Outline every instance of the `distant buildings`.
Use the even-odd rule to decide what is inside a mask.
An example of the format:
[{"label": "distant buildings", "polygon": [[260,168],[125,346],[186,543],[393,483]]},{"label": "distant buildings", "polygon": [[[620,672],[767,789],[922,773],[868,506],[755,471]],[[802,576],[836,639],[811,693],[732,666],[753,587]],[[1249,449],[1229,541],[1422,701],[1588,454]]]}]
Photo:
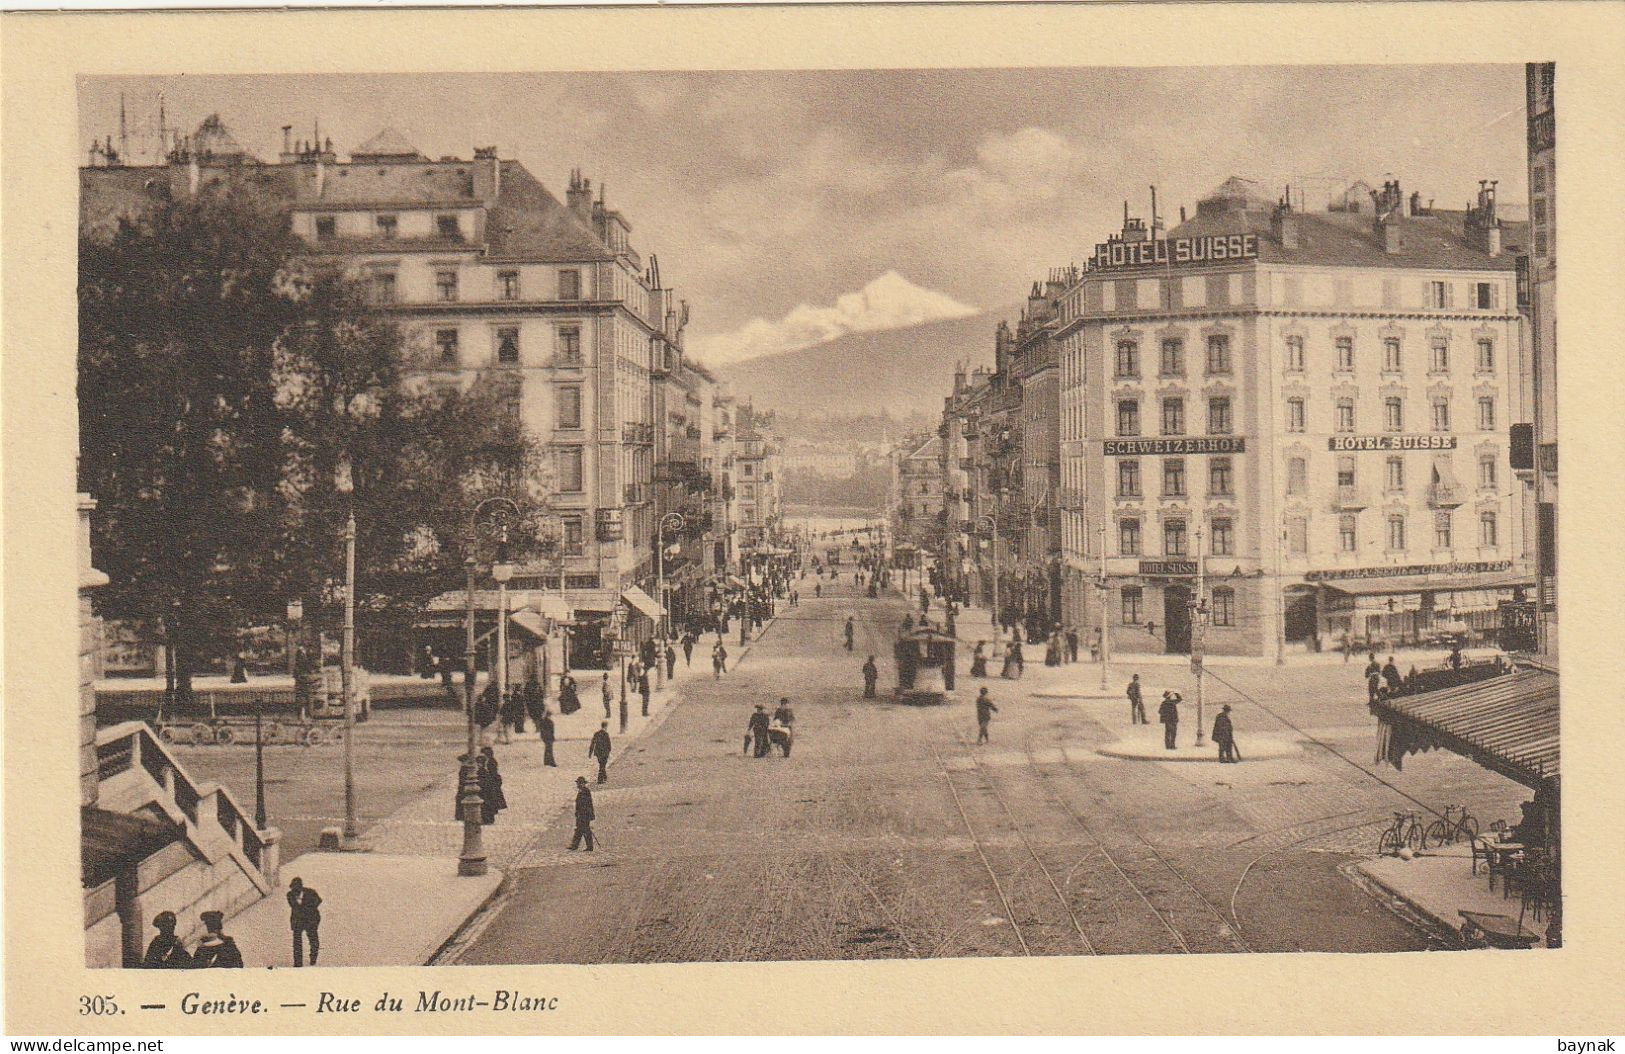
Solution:
[{"label": "distant buildings", "polygon": [[1555,63],[1531,63],[1526,66],[1526,86],[1531,235],[1527,271],[1527,300],[1532,336],[1528,366],[1524,373],[1530,410],[1530,437],[1515,466],[1531,485],[1535,519],[1539,611],[1537,620],[1540,651],[1549,652],[1555,648],[1555,610],[1557,599],[1557,513],[1558,467],[1556,275]]},{"label": "distant buildings", "polygon": [[1002,608],[1031,622],[1107,629],[1115,653],[1191,651],[1274,656],[1289,650],[1416,640],[1446,630],[1493,631],[1500,606],[1532,584],[1522,511],[1509,453],[1524,336],[1515,287],[1516,258],[1528,231],[1502,217],[1490,182],[1461,210],[1436,209],[1391,181],[1362,198],[1352,191],[1318,214],[1269,199],[1246,181],[1232,178],[1170,232],[1130,215],[1080,272],[1058,273],[1034,291],[1015,333],[999,327],[994,373],[971,383],[959,378],[944,408],[944,469],[959,570],[986,580],[992,539],[977,519],[998,518]]},{"label": "distant buildings", "polygon": [[426,383],[466,386],[480,379],[498,385],[511,413],[551,454],[552,513],[562,542],[559,560],[522,568],[512,581],[512,607],[567,612],[571,665],[602,666],[611,619],[624,617],[634,640],[656,632],[656,526],[676,512],[682,523],[664,536],[667,597],[680,613],[697,607],[707,577],[728,570],[735,555],[726,534],[733,515],[723,499],[731,448],[750,472],[750,499],[740,489],[740,525],[760,536],[778,517],[772,483],[768,438],[753,430],[748,413],[740,430],[712,375],[683,355],[688,308],[662,281],[658,261],[633,249],[630,223],[580,171],[571,174],[562,202],[518,161],[500,159],[494,147],[475,149],[472,158],[429,159],[392,128],[384,130],[340,160],[330,141],[293,142],[285,128],[282,153],[266,164],[241,147],[218,117],[211,117],[161,165],[124,167],[108,146],[95,149],[81,176],[83,224],[104,227],[119,215],[226,180],[251,184],[286,206],[294,233],[305,241],[313,258],[339,259],[368,286],[373,298],[407,323],[420,354],[420,375]]},{"label": "distant buildings", "polygon": [[910,544],[932,555],[939,555],[939,548],[945,535],[944,489],[945,485],[942,464],[943,441],[939,436],[919,435],[907,438],[894,450],[892,491],[888,518],[895,544]]}]

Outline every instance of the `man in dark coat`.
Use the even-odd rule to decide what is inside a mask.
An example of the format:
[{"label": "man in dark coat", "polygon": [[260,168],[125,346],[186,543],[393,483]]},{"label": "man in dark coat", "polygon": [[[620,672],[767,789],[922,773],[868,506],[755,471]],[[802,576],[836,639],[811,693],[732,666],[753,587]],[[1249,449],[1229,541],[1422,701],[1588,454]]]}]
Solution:
[{"label": "man in dark coat", "polygon": [[728,654],[722,643],[719,639],[713,647],[712,656],[714,678],[719,679],[726,671],[726,662]]},{"label": "man in dark coat", "polygon": [[199,915],[207,931],[193,953],[191,963],[192,968],[240,968],[244,966],[242,955],[233,938],[223,933],[223,912],[210,910]]},{"label": "man in dark coat", "polygon": [[1389,656],[1382,670],[1382,675],[1390,694],[1399,694],[1404,686],[1404,682],[1393,656]]},{"label": "man in dark coat", "polygon": [[503,781],[493,749],[488,746],[482,748],[477,762],[477,766],[482,802],[482,822],[488,825],[494,823],[498,813],[506,808],[507,804],[503,790]]},{"label": "man in dark coat", "polygon": [[844,643],[845,649],[849,651],[853,650],[855,631],[853,617],[848,615],[845,623],[844,630]]},{"label": "man in dark coat", "polygon": [[159,932],[148,945],[142,967],[150,969],[168,969],[187,968],[192,965],[192,958],[175,934],[178,921],[176,914],[171,911],[163,911],[154,917],[152,924]]},{"label": "man in dark coat", "polygon": [[1147,717],[1143,704],[1143,698],[1138,673],[1132,676],[1131,681],[1127,688],[1127,697],[1131,705],[1131,724],[1139,724],[1148,723]]},{"label": "man in dark coat", "polygon": [[1165,749],[1172,750],[1176,748],[1177,730],[1179,721],[1178,702],[1179,698],[1176,693],[1170,691],[1164,693],[1163,699],[1159,707],[1159,721],[1164,725],[1164,735]]},{"label": "man in dark coat", "polygon": [[591,824],[595,817],[592,795],[586,777],[577,777],[577,790],[575,804],[575,830],[568,850],[575,852],[580,846],[585,839],[587,853],[594,851],[594,839]]},{"label": "man in dark coat", "polygon": [[795,718],[787,698],[781,698],[771,718],[770,731],[770,742],[777,742],[785,758],[790,756],[794,736],[793,729]]},{"label": "man in dark coat", "polygon": [[1234,732],[1230,712],[1232,707],[1228,704],[1224,704],[1219,715],[1215,719],[1212,732],[1212,739],[1218,747],[1218,758],[1221,763],[1234,763],[1240,760],[1235,747]]},{"label": "man in dark coat", "polygon": [[674,676],[676,658],[676,652],[672,645],[668,643],[665,648],[664,657],[666,665],[666,675],[669,680]]},{"label": "man in dark coat", "polygon": [[611,754],[611,740],[608,731],[608,722],[601,722],[600,727],[593,735],[589,744],[588,756],[597,760],[598,766],[598,773],[597,782],[601,784],[607,782],[607,763]]},{"label": "man in dark coat", "polygon": [[310,965],[316,967],[320,948],[319,935],[321,897],[314,888],[304,886],[301,878],[296,877],[291,880],[286,898],[290,911],[290,927],[292,931],[293,967],[304,966],[304,940],[308,937]]},{"label": "man in dark coat", "polygon": [[543,766],[556,767],[556,763],[554,755],[555,733],[555,725],[552,715],[544,706],[536,722],[539,736],[544,747]]},{"label": "man in dark coat", "polygon": [[1368,702],[1375,702],[1379,700],[1382,678],[1382,670],[1377,662],[1374,654],[1370,654],[1364,672],[1368,690]]},{"label": "man in dark coat", "polygon": [[976,709],[978,728],[978,744],[989,742],[988,732],[991,714],[999,710],[989,697],[987,687],[982,687],[976,700]]},{"label": "man in dark coat", "polygon": [[523,704],[526,711],[533,723],[539,722],[545,703],[542,686],[536,674],[532,672],[528,677],[523,688]]},{"label": "man in dark coat", "polygon": [[641,716],[648,717],[650,713],[651,686],[648,666],[639,673],[637,688],[641,699]]},{"label": "man in dark coat", "polygon": [[695,639],[692,633],[683,635],[682,644],[685,664],[685,668],[690,667],[693,649],[694,649]]},{"label": "man in dark coat", "polygon": [[754,712],[749,719],[747,729],[749,741],[754,743],[754,756],[758,758],[767,756],[770,751],[770,720],[763,704],[757,704]]},{"label": "man in dark coat", "polygon": [[876,686],[878,678],[878,669],[876,665],[874,655],[869,655],[862,667],[862,672],[865,684],[864,698],[876,698]]},{"label": "man in dark coat", "polygon": [[1064,633],[1066,645],[1067,661],[1075,664],[1079,658],[1079,650],[1080,644],[1078,632],[1074,626],[1068,625]]}]

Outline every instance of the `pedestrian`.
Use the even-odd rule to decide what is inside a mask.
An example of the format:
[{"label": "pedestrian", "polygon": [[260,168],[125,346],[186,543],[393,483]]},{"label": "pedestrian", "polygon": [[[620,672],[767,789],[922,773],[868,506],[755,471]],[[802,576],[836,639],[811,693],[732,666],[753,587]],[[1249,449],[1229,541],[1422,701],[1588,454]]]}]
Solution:
[{"label": "pedestrian", "polygon": [[511,743],[510,730],[512,723],[513,696],[511,688],[506,688],[498,695],[498,711],[496,741],[503,744]]},{"label": "pedestrian", "polygon": [[844,628],[844,645],[846,650],[852,651],[854,647],[855,628],[853,617],[849,615],[846,620]]},{"label": "pedestrian", "polygon": [[543,765],[549,767],[557,767],[554,755],[555,735],[555,726],[553,718],[544,704],[536,721],[538,733],[544,748]]},{"label": "pedestrian", "polygon": [[1179,697],[1175,692],[1165,691],[1159,709],[1159,721],[1164,725],[1164,739],[1165,749],[1172,750],[1176,748],[1177,730],[1179,720],[1178,705]]},{"label": "pedestrian", "polygon": [[691,667],[691,661],[695,643],[695,636],[690,632],[683,635],[682,644],[685,664],[685,668]]},{"label": "pedestrian", "polygon": [[1132,678],[1127,688],[1127,697],[1131,705],[1131,724],[1143,724],[1148,723],[1144,707],[1139,675],[1135,673]]},{"label": "pedestrian", "polygon": [[821,598],[821,594],[822,586],[821,582],[815,582],[815,598]]},{"label": "pedestrian", "polygon": [[190,968],[193,959],[175,933],[178,922],[177,916],[172,910],[159,912],[153,919],[152,925],[159,931],[149,944],[141,966],[148,969],[175,969]]},{"label": "pedestrian", "polygon": [[488,727],[495,721],[499,719],[501,712],[501,700],[497,692],[495,680],[487,682],[486,686],[481,692],[476,702],[475,719],[479,728],[484,729]]},{"label": "pedestrian", "polygon": [[1016,646],[1015,641],[1010,641],[1005,648],[1000,675],[1002,679],[1014,679],[1015,662],[1014,657]]},{"label": "pedestrian", "polygon": [[795,718],[787,698],[781,698],[778,706],[772,716],[772,722],[770,726],[770,739],[781,747],[784,758],[790,756],[794,733],[793,729]]},{"label": "pedestrian", "polygon": [[235,684],[244,684],[248,682],[247,667],[245,657],[240,653],[234,657],[233,669],[230,678],[230,683]]},{"label": "pedestrian", "polygon": [[527,677],[523,690],[523,702],[524,708],[533,723],[539,723],[540,717],[545,707],[545,697],[540,681],[533,670]]},{"label": "pedestrian", "polygon": [[1460,643],[1453,643],[1447,660],[1451,671],[1459,671],[1462,667],[1464,659]]},{"label": "pedestrian", "polygon": [[1091,662],[1099,662],[1101,657],[1102,636],[1101,627],[1096,627],[1091,636]]},{"label": "pedestrian", "polygon": [[597,759],[598,769],[597,783],[602,784],[607,782],[607,763],[611,754],[611,740],[608,731],[608,722],[604,721],[593,735],[589,744],[588,757]]},{"label": "pedestrian", "polygon": [[865,685],[864,698],[876,698],[876,687],[878,679],[878,669],[875,662],[875,656],[869,655],[862,667],[862,673]]},{"label": "pedestrian", "polygon": [[1363,675],[1366,681],[1368,689],[1368,703],[1377,702],[1380,696],[1381,688],[1381,677],[1382,671],[1374,654],[1370,654]]},{"label": "pedestrian", "polygon": [[507,808],[508,804],[503,791],[503,780],[492,747],[486,746],[481,748],[481,752],[477,761],[477,772],[482,800],[482,820],[485,825],[493,824],[499,812]]},{"label": "pedestrian", "polygon": [[1342,652],[1345,664],[1350,661],[1353,651],[1355,650],[1353,638],[1350,632],[1346,630],[1341,635],[1340,649]]},{"label": "pedestrian", "polygon": [[720,640],[714,645],[712,656],[714,678],[719,680],[726,671],[726,661],[728,653]]},{"label": "pedestrian", "polygon": [[613,715],[613,706],[614,694],[607,670],[602,676],[601,685],[602,702],[605,720],[610,719]]},{"label": "pedestrian", "polygon": [[1051,667],[1059,667],[1063,662],[1062,649],[1062,638],[1059,630],[1050,634],[1046,644],[1045,665]]},{"label": "pedestrian", "polygon": [[192,954],[191,968],[242,968],[244,964],[241,953],[234,939],[223,932],[223,913],[217,910],[201,912],[200,918],[205,927],[205,934]]},{"label": "pedestrian", "polygon": [[584,839],[587,852],[594,852],[594,836],[590,825],[595,818],[593,799],[586,777],[578,776],[576,780],[577,788],[575,803],[575,828],[568,851],[576,851]]},{"label": "pedestrian", "polygon": [[1079,659],[1080,642],[1078,632],[1074,626],[1068,625],[1065,630],[1065,636],[1067,659],[1068,663],[1076,663]]},{"label": "pedestrian", "polygon": [[641,712],[644,717],[650,716],[651,687],[648,668],[646,668],[640,672],[638,679],[638,690],[641,700]]},{"label": "pedestrian", "polygon": [[977,744],[989,742],[989,726],[992,713],[997,712],[998,708],[989,697],[988,688],[982,687],[976,700],[976,711],[978,727],[978,733]]},{"label": "pedestrian", "polygon": [[1399,695],[1405,685],[1395,661],[1394,656],[1390,655],[1382,670],[1382,674],[1390,695]]},{"label": "pedestrian", "polygon": [[291,880],[286,896],[290,911],[290,927],[292,931],[292,961],[294,967],[302,967],[304,963],[304,947],[308,939],[310,965],[316,967],[320,948],[319,929],[321,918],[319,909],[322,899],[314,888],[304,886],[301,878],[295,877]]},{"label": "pedestrian", "polygon": [[770,750],[770,720],[763,704],[756,704],[755,709],[749,719],[747,727],[747,747],[754,743],[754,756],[757,758],[766,757]]},{"label": "pedestrian", "polygon": [[665,648],[664,655],[666,666],[666,676],[668,680],[673,679],[676,660],[676,652],[672,645],[668,642]]},{"label": "pedestrian", "polygon": [[561,676],[559,694],[559,714],[564,715],[569,715],[580,709],[580,702],[577,689],[577,684],[573,676],[566,673]]},{"label": "pedestrian", "polygon": [[1018,680],[1021,679],[1024,673],[1024,658],[1021,640],[1018,639],[1012,642],[1012,659],[1014,666],[1014,678]]},{"label": "pedestrian", "polygon": [[978,640],[974,646],[969,673],[972,677],[983,678],[987,677],[987,662],[985,641]]},{"label": "pedestrian", "polygon": [[1231,763],[1240,762],[1239,753],[1235,746],[1233,725],[1230,715],[1231,705],[1224,704],[1219,715],[1216,716],[1212,732],[1212,739],[1218,747],[1218,758],[1221,763]]}]

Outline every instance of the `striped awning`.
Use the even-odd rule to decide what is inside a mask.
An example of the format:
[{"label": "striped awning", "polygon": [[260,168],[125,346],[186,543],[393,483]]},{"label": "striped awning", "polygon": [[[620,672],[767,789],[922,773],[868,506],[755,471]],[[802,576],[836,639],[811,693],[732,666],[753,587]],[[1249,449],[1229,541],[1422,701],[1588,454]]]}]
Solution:
[{"label": "striped awning", "polygon": [[1377,759],[1400,769],[1405,755],[1436,748],[1452,750],[1532,788],[1560,777],[1559,695],[1558,676],[1543,670],[1529,670],[1427,693],[1393,698],[1370,704],[1370,709],[1381,720]]}]

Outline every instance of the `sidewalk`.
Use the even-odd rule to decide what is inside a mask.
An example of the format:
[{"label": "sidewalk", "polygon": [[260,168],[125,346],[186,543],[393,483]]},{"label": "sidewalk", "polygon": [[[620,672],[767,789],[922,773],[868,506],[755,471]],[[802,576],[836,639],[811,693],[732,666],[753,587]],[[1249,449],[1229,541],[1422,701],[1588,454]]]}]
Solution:
[{"label": "sidewalk", "polygon": [[[604,719],[600,678],[580,681],[581,710],[559,716],[553,692],[547,702],[555,717],[555,768],[543,765],[543,748],[532,723],[509,744],[494,743],[492,729],[484,737],[496,754],[509,807],[481,832],[489,869],[487,876],[467,878],[456,875],[464,828],[456,812],[459,774],[450,772],[362,834],[355,853],[309,852],[281,864],[282,886],[229,921],[228,930],[240,943],[248,966],[291,966],[291,939],[285,895],[287,882],[297,876],[322,895],[322,965],[424,965],[499,892],[509,871],[534,865],[546,855],[565,852],[577,775],[589,778],[600,810],[620,794],[613,778],[616,764],[642,736],[660,726],[680,698],[683,685],[712,676],[709,643],[702,641],[686,669],[679,649],[675,676],[651,695],[650,716],[642,717],[640,695],[628,692],[628,731],[619,732],[619,682],[611,671],[615,715],[608,724],[612,742],[609,784],[596,784],[597,763],[586,755],[586,744]],[[770,619],[745,647],[737,645],[737,628],[728,643],[731,672],[773,623]]]},{"label": "sidewalk", "polygon": [[[1354,871],[1415,911],[1451,932],[1459,934],[1463,921],[1459,913],[1463,910],[1508,916],[1515,923],[1519,917],[1522,901],[1517,897],[1504,897],[1502,888],[1489,889],[1487,876],[1481,867],[1477,876],[1472,875],[1470,851],[1466,845],[1454,845],[1416,855],[1410,860],[1392,856],[1373,858],[1355,865]],[[1534,947],[1545,947],[1546,918],[1536,920],[1526,912],[1521,923],[1525,931],[1541,938]]]}]

